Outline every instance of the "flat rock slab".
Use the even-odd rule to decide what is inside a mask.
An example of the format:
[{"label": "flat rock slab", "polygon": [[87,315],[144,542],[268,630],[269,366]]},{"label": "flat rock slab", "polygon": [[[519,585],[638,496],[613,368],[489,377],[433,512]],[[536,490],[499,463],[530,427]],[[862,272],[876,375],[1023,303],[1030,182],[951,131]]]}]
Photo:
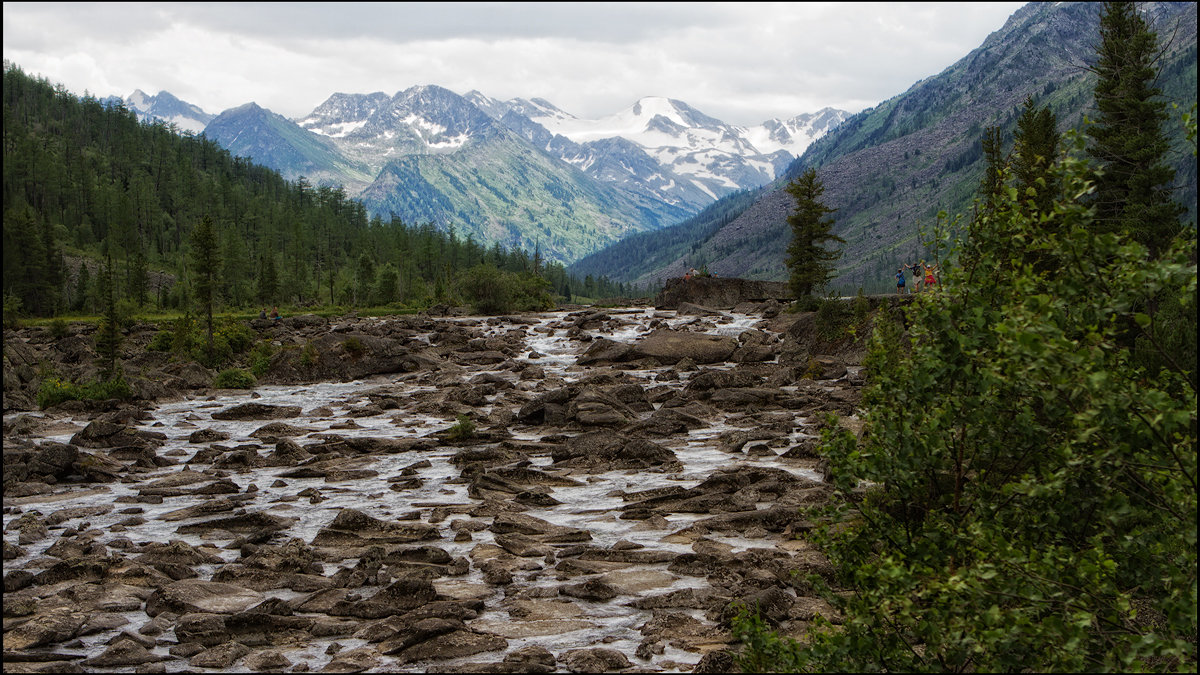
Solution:
[{"label": "flat rock slab", "polygon": [[242,404],[216,412],[212,413],[212,418],[216,420],[241,420],[282,419],[298,417],[301,413],[301,406],[277,406],[252,402]]},{"label": "flat rock slab", "polygon": [[168,585],[154,592],[147,601],[146,613],[153,617],[164,611],[171,611],[178,614],[194,613],[231,614],[243,611],[258,604],[264,600],[263,594],[232,584],[194,579],[185,579]]},{"label": "flat rock slab", "polygon": [[596,629],[598,625],[590,621],[579,619],[539,619],[537,620],[499,620],[477,621],[471,623],[472,628],[489,632],[510,639],[517,639],[553,635],[557,636],[570,631]]},{"label": "flat rock slab", "polygon": [[635,344],[634,351],[638,357],[652,357],[665,364],[674,364],[687,357],[698,364],[722,363],[730,359],[738,345],[734,338],[703,333],[657,329]]}]

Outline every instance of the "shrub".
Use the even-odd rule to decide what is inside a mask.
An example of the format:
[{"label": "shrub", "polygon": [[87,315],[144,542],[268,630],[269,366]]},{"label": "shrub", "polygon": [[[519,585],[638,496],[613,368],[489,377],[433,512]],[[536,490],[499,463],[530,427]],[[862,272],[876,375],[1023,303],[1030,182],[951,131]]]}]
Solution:
[{"label": "shrub", "polygon": [[344,349],[351,357],[356,358],[360,357],[365,351],[365,347],[359,338],[352,336],[343,341],[342,345]]},{"label": "shrub", "polygon": [[20,326],[19,316],[21,311],[22,302],[18,296],[11,294],[5,294],[3,302],[3,325],[5,329],[18,329]]},{"label": "shrub", "polygon": [[240,389],[253,389],[257,384],[256,378],[249,372],[243,369],[233,368],[221,371],[214,379],[213,386],[217,388]]},{"label": "shrub", "polygon": [[[1159,317],[1144,313],[1148,298],[1184,306],[1196,292],[1195,237],[1187,237],[1157,260],[1140,244],[1096,229],[1094,211],[1080,200],[1091,191],[1090,175],[1080,162],[1068,158],[1053,169],[1066,197],[1042,213],[1026,214],[1011,187],[1006,202],[974,221],[958,267],[949,270],[939,292],[920,295],[909,309],[910,339],[892,321],[879,321],[865,366],[872,376],[863,394],[865,428],[863,439],[829,429],[822,442],[843,516],[814,535],[848,592],[822,593],[844,618],[840,627],[816,621],[803,646],[754,638],[751,623],[738,628],[753,641],[752,665],[769,671],[772,657],[784,668],[842,672],[1196,670],[1197,501],[1196,394],[1188,382],[1196,367],[1154,345],[1167,367],[1141,367],[1126,335],[1132,325],[1149,329]],[[880,487],[869,499],[856,499],[863,480]],[[1023,262],[1033,253],[1047,264],[1040,268]]]},{"label": "shrub", "polygon": [[40,409],[44,409],[68,400],[78,400],[83,398],[83,388],[75,383],[55,378],[50,378],[42,381],[36,396],[36,401]]},{"label": "shrub", "polygon": [[274,346],[268,341],[262,341],[256,344],[250,355],[251,373],[256,377],[262,377],[266,372],[269,367],[271,358],[276,352]]},{"label": "shrub", "polygon": [[67,322],[61,318],[54,318],[49,324],[48,329],[52,338],[56,340],[60,340],[68,336],[70,332]]},{"label": "shrub", "polygon": [[458,415],[456,423],[448,429],[448,438],[451,440],[462,440],[472,438],[475,434],[476,428],[474,422],[465,414]]},{"label": "shrub", "polygon": [[174,337],[173,331],[168,329],[160,329],[151,340],[147,347],[147,351],[160,351],[162,352],[171,351]]},{"label": "shrub", "polygon": [[125,399],[132,398],[132,390],[122,376],[118,376],[111,379],[80,384],[56,378],[48,378],[42,381],[36,396],[37,405],[42,409],[70,400],[96,400]]},{"label": "shrub", "polygon": [[316,348],[310,340],[305,343],[299,358],[300,365],[307,367],[312,367],[317,363],[319,356]]},{"label": "shrub", "polygon": [[816,313],[816,329],[819,336],[827,341],[835,341],[844,337],[848,334],[847,330],[851,323],[852,312],[849,306],[838,298],[827,298],[819,301]]}]

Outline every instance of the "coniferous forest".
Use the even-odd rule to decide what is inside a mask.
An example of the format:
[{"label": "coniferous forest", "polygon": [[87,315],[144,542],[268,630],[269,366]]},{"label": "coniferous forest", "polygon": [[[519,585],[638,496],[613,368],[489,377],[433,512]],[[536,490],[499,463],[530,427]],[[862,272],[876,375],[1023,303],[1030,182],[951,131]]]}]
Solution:
[{"label": "coniferous forest", "polygon": [[[129,311],[187,311],[192,305],[196,279],[192,268],[193,232],[200,220],[210,218],[214,229],[215,295],[224,312],[271,307],[374,307],[405,311],[442,303],[485,304],[498,311],[549,306],[553,302],[632,295],[635,290],[602,277],[570,278],[561,264],[543,260],[540,253],[490,246],[434,227],[369,216],[362,204],[347,198],[343,189],[284,180],[278,173],[231,154],[203,136],[181,134],[165,123],[140,123],[132,111],[87,95],[79,97],[6,61],[4,76],[4,168],[3,285],[6,320],[18,316],[95,315],[101,311],[109,277],[112,295]],[[479,278],[498,279],[503,283],[472,283]]]}]

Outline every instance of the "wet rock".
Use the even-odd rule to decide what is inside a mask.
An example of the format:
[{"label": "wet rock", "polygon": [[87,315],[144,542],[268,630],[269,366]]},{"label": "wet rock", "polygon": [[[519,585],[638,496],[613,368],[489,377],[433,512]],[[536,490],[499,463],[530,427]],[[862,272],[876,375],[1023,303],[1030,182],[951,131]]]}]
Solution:
[{"label": "wet rock", "polygon": [[278,406],[254,402],[249,402],[212,413],[211,417],[216,420],[232,420],[237,421],[267,419],[283,419],[297,417],[301,414],[301,406]]},{"label": "wet rock", "polygon": [[516,533],[531,536],[544,543],[561,543],[587,541],[591,539],[590,533],[582,529],[556,525],[544,520],[523,514],[515,513],[502,513],[496,515],[490,528],[497,535]]},{"label": "wet rock", "polygon": [[189,443],[198,444],[202,444],[225,441],[231,437],[229,433],[209,428],[204,428],[191,433],[188,437]]},{"label": "wet rock", "polygon": [[505,649],[508,643],[506,639],[496,635],[463,629],[440,634],[393,653],[398,663],[402,664],[431,659],[444,660],[469,656],[481,653]]},{"label": "wet rock", "polygon": [[559,587],[559,592],[563,595],[586,600],[604,602],[616,597],[621,594],[616,587],[599,579],[590,579],[581,583],[575,584],[567,584]]},{"label": "wet rock", "polygon": [[334,616],[350,616],[367,619],[377,619],[397,614],[402,614],[429,602],[441,599],[431,581],[426,578],[402,578],[380,591],[368,600],[354,600],[346,599],[333,604],[327,612]]},{"label": "wet rock", "polygon": [[112,448],[129,446],[142,447],[154,445],[160,445],[165,438],[162,433],[140,431],[134,428],[119,424],[98,420],[93,420],[83,430],[71,437],[70,444],[78,447],[95,448]]},{"label": "wet rock", "polygon": [[361,647],[338,653],[320,672],[333,673],[356,673],[374,669],[381,661],[379,654],[374,647]]},{"label": "wet rock", "polygon": [[194,579],[177,581],[155,591],[146,601],[146,613],[152,617],[164,611],[171,611],[179,614],[196,613],[230,614],[242,611],[261,602],[263,597],[260,593],[231,584]]},{"label": "wet rock", "polygon": [[619,469],[641,469],[660,467],[666,470],[677,470],[680,465],[674,453],[670,450],[645,439],[627,438],[610,432],[598,431],[585,433],[571,438],[562,446],[555,449],[551,454],[554,465],[596,472],[609,471]]},{"label": "wet rock", "polygon": [[560,661],[572,673],[603,673],[621,670],[632,667],[630,661],[620,652],[612,649],[602,648],[591,648],[569,650],[560,657]]},{"label": "wet rock", "polygon": [[199,534],[213,538],[232,538],[238,534],[253,535],[264,538],[275,532],[284,530],[291,526],[297,519],[278,516],[259,511],[183,525],[175,530],[182,534]]},{"label": "wet rock", "polygon": [[615,341],[605,338],[598,338],[593,340],[583,354],[578,357],[576,364],[582,366],[600,365],[624,362],[633,359],[634,351],[632,345]]},{"label": "wet rock", "polygon": [[354,509],[344,508],[328,526],[319,531],[312,541],[312,546],[341,548],[350,547],[362,547],[381,544],[404,544],[439,539],[440,535],[436,526],[423,523],[381,521]]},{"label": "wet rock", "polygon": [[[50,644],[65,642],[76,636],[86,622],[88,617],[86,612],[64,607],[57,607],[35,616],[11,630],[4,632],[4,649],[9,650],[26,650]],[[7,617],[9,606],[6,598],[5,607]]]},{"label": "wet rock", "polygon": [[292,661],[285,656],[282,651],[275,649],[268,649],[255,652],[246,656],[242,665],[252,672],[280,672],[292,665]]},{"label": "wet rock", "polygon": [[136,640],[127,638],[118,640],[98,656],[82,661],[81,665],[91,668],[107,668],[136,666],[163,661],[172,660],[170,656],[162,656],[151,653],[146,646]]},{"label": "wet rock", "polygon": [[697,364],[718,363],[728,361],[737,347],[736,341],[731,337],[665,329],[658,329],[634,344],[634,354],[636,358],[651,357],[664,364],[673,364],[687,357]]},{"label": "wet rock", "polygon": [[250,649],[239,642],[227,642],[227,643],[210,648],[191,657],[189,664],[195,667],[212,668],[229,668],[240,659],[250,653]]}]

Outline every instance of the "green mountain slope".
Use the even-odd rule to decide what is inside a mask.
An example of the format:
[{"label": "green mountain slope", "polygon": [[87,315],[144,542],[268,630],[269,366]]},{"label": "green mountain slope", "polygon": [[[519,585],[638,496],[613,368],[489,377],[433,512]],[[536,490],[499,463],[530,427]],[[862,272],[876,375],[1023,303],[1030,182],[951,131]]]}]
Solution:
[{"label": "green mountain slope", "polygon": [[[794,204],[780,187],[804,170],[814,166],[825,186],[824,202],[837,210],[835,232],[846,240],[835,289],[886,290],[897,265],[921,256],[920,227],[932,228],[938,211],[968,214],[983,168],[979,139],[987,126],[1000,125],[1010,138],[1025,98],[1031,95],[1057,113],[1060,130],[1079,127],[1092,105],[1093,76],[1084,67],[1092,60],[1101,6],[1097,3],[1030,3],[1014,14],[1002,29],[990,35],[980,47],[943,72],[913,85],[908,91],[846,120],[841,126],[812,145],[785,176],[763,191],[762,197],[726,225],[712,229],[711,221],[695,224],[696,237],[685,255],[647,270],[646,253],[609,272],[614,279],[647,283],[682,274],[687,268],[704,264],[719,275],[769,279],[785,279],[784,251],[791,236],[785,221]],[[1163,42],[1171,41],[1163,59],[1162,83],[1165,96],[1189,110],[1196,97],[1196,12],[1194,3],[1154,3],[1146,9]],[[1181,128],[1167,130],[1173,135],[1180,199],[1195,214],[1195,160],[1186,149]],[[655,250],[655,241],[647,241],[644,250]],[[590,263],[582,260],[574,270]]]},{"label": "green mountain slope", "polygon": [[253,103],[249,103],[222,113],[205,128],[204,135],[216,142],[235,156],[252,158],[257,163],[276,169],[285,179],[294,180],[304,176],[314,185],[344,186],[350,193],[369,183],[372,177],[367,165],[346,158],[330,140],[300,127],[282,116],[268,111]]},{"label": "green mountain slope", "polygon": [[388,164],[369,187],[357,196],[371,212],[385,215],[393,213],[409,222],[431,222],[443,228],[454,226],[458,232],[484,242],[496,242],[508,247],[539,248],[547,257],[567,263],[634,233],[663,227],[687,216],[686,211],[658,202],[631,196],[595,181],[568,164],[544,154],[499,125],[492,132],[450,154],[407,155]]}]

